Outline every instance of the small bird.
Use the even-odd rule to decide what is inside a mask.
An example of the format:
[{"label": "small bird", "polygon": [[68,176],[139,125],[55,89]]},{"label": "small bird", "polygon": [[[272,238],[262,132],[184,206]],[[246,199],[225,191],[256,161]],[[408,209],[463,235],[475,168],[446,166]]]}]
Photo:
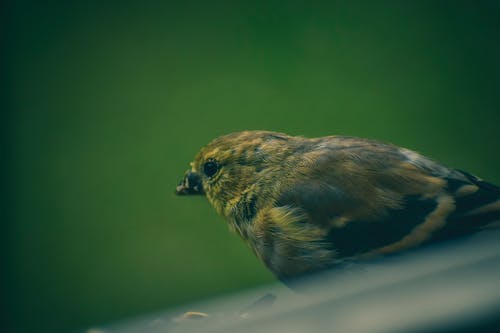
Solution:
[{"label": "small bird", "polygon": [[500,188],[468,173],[443,166],[411,150],[372,140],[343,136],[330,136],[318,138],[305,138],[267,131],[244,131],[218,137],[200,150],[175,191],[180,195],[205,195],[216,211],[226,219],[229,227],[237,233],[276,277],[285,282],[351,262],[362,261],[402,252],[429,244],[452,239],[487,229],[500,227]]}]

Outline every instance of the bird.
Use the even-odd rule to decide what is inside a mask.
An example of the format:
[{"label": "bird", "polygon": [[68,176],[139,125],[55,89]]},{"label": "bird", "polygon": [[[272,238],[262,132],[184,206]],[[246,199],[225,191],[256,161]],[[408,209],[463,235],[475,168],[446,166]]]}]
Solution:
[{"label": "bird", "polygon": [[370,139],[336,135],[316,138],[309,138],[270,131],[252,130],[232,133],[216,138],[198,152],[175,191],[179,195],[204,195],[215,209],[227,222],[228,226],[242,238],[258,258],[277,278],[285,283],[344,265],[349,262],[366,261],[398,254],[487,230],[500,228],[500,188],[469,173],[445,166],[412,150]]}]

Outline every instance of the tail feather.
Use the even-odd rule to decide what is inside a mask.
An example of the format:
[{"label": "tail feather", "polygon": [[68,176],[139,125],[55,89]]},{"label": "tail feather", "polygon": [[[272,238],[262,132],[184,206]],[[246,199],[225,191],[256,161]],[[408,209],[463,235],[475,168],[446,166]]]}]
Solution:
[{"label": "tail feather", "polygon": [[459,171],[465,178],[468,182],[453,180],[449,180],[449,185],[448,190],[454,195],[455,201],[455,210],[448,218],[445,227],[435,235],[434,240],[452,238],[477,232],[484,229],[493,228],[500,228],[500,187],[482,180],[466,172]]},{"label": "tail feather", "polygon": [[500,187],[491,183],[485,181],[471,174],[461,170],[456,170],[464,176],[472,183],[478,186],[483,189],[493,192],[497,194],[497,196],[500,196]]}]

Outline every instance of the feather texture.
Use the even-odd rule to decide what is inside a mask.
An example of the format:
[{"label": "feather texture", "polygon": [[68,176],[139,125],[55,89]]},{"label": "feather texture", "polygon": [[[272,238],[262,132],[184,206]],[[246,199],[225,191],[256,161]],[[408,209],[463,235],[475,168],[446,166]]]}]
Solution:
[{"label": "feather texture", "polygon": [[[268,268],[281,279],[286,280],[335,266],[349,260],[362,260],[397,253],[435,242],[440,242],[498,226],[500,219],[500,188],[465,172],[448,168],[408,149],[371,140],[351,137],[335,136],[311,139],[264,131],[245,131],[217,138],[198,153],[185,179],[177,189],[178,194],[204,193],[214,207],[228,222],[229,226],[239,234]],[[215,173],[211,163],[210,175],[203,174],[206,161],[217,162]]]}]

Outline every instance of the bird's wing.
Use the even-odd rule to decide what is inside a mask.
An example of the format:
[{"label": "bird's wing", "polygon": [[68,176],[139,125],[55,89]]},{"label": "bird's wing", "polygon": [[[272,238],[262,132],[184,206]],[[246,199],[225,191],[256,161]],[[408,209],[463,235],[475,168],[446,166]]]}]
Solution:
[{"label": "bird's wing", "polygon": [[307,216],[306,222],[322,228],[339,257],[365,256],[394,253],[426,243],[455,237],[474,232],[486,227],[498,225],[500,220],[500,188],[485,182],[467,173],[446,168],[414,152],[401,148],[369,141],[361,141],[344,146],[330,145],[321,150],[314,150],[304,156],[303,163],[296,167],[296,182],[276,201],[276,206],[297,208]]}]

